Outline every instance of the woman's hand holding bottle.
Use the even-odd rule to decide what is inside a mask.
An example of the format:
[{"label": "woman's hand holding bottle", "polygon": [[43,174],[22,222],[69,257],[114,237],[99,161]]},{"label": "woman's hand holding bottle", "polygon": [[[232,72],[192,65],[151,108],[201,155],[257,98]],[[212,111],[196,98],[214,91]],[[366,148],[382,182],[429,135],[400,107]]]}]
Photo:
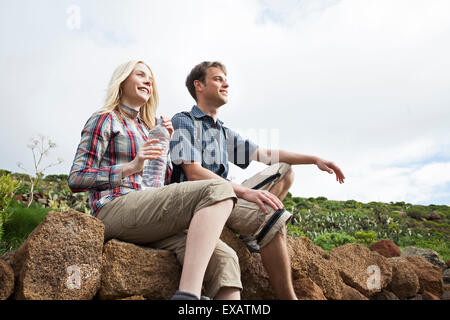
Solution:
[{"label": "woman's hand holding bottle", "polygon": [[122,176],[123,178],[136,173],[140,173],[141,174],[144,167],[145,160],[154,160],[159,158],[162,154],[164,148],[157,146],[151,145],[159,143],[159,139],[150,139],[141,146],[138,151],[134,159],[123,166]]}]

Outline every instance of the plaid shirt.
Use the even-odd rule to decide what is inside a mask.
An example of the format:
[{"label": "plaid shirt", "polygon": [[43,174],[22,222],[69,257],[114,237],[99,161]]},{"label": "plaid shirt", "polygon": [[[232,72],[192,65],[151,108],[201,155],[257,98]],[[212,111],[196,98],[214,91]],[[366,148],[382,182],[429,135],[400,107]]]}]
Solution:
[{"label": "plaid shirt", "polygon": [[172,117],[172,123],[174,130],[174,134],[170,143],[170,154],[173,164],[173,172],[171,182],[177,182],[188,181],[181,167],[182,162],[196,162],[201,163],[203,167],[226,179],[228,175],[229,167],[228,160],[243,169],[247,168],[251,161],[250,156],[258,149],[258,145],[249,140],[242,137],[237,133],[230,129],[224,126],[222,121],[218,119],[216,123],[211,116],[205,114],[196,104],[192,108],[190,113],[196,121],[200,122],[202,132],[196,132],[195,128],[195,124],[189,116],[183,113],[178,113]]},{"label": "plaid shirt", "polygon": [[[130,118],[125,118],[116,110],[101,114],[93,114],[86,123],[81,134],[81,140],[78,146],[68,180],[69,186],[72,192],[80,192],[89,191],[89,203],[92,209],[91,213],[95,216],[104,205],[115,198],[126,194],[134,190],[141,190],[142,176],[138,173],[122,178],[123,165],[134,159],[140,146],[148,140],[149,132],[139,117],[139,112],[126,106],[120,106],[121,110]],[[170,176],[170,167],[167,172]]]}]

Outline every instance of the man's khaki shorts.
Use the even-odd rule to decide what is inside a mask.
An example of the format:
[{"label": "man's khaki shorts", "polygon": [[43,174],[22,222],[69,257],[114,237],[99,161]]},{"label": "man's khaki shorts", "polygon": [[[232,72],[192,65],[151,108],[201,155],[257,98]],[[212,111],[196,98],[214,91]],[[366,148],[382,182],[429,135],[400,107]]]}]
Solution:
[{"label": "man's khaki shorts", "polygon": [[[114,238],[125,241],[140,244],[144,244],[152,248],[169,250],[174,252],[179,263],[183,265],[187,233],[189,223],[194,213],[204,207],[229,198],[237,199],[229,182],[218,180],[203,180],[191,182],[175,183],[161,188],[131,192],[112,201],[104,206],[100,211],[97,217],[105,223],[105,241]],[[214,299],[221,287],[234,287],[242,290],[239,262],[235,251],[224,242],[219,240],[206,270],[204,279],[205,295]],[[267,216],[257,205],[239,198],[227,222],[228,227],[238,233],[257,236],[275,210],[266,206],[268,210]],[[242,184],[251,188],[264,181],[271,180],[259,189],[268,190],[282,179],[290,168],[290,164],[274,164],[246,181]],[[285,211],[259,244],[261,248],[268,243],[277,232],[282,232],[283,226],[287,223],[291,216],[289,212]]]}]

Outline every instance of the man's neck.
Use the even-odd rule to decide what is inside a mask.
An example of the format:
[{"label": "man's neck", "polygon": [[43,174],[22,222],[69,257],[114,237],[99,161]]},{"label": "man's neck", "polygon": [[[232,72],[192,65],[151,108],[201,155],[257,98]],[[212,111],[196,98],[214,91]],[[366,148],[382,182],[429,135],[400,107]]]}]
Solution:
[{"label": "man's neck", "polygon": [[214,120],[214,122],[217,122],[218,116],[218,111],[220,107],[221,106],[218,106],[210,105],[206,103],[198,102],[197,104],[198,108],[204,112],[207,115],[211,116]]}]

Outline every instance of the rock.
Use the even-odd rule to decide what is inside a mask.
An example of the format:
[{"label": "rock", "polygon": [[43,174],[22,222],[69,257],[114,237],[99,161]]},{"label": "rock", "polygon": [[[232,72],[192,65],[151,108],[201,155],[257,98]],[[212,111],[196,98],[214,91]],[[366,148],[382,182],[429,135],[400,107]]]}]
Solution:
[{"label": "rock", "polygon": [[449,268],[445,270],[444,270],[443,274],[443,278],[444,284],[450,284],[450,268]]},{"label": "rock", "polygon": [[443,217],[441,215],[434,211],[429,215],[428,220],[431,220],[437,222]]},{"label": "rock", "polygon": [[423,300],[423,298],[421,294],[419,294],[414,297],[407,300]]},{"label": "rock", "polygon": [[418,256],[406,256],[405,258],[410,264],[417,276],[418,276],[420,288],[419,289],[419,293],[424,293],[422,292],[427,291],[439,297],[443,294],[443,287],[442,270],[438,267],[435,266],[422,257]]},{"label": "rock", "polygon": [[392,266],[393,275],[390,283],[387,288],[388,290],[392,292],[401,299],[405,299],[413,297],[418,293],[420,287],[419,283],[419,279],[410,263],[404,258],[398,257],[394,257],[388,259]]},{"label": "rock", "polygon": [[356,289],[365,296],[370,298],[374,294],[379,292],[389,284],[392,278],[392,267],[387,259],[375,251],[371,251],[367,248],[357,244],[347,244],[331,250],[330,255],[330,259],[337,267],[344,282],[348,285]]},{"label": "rock", "polygon": [[9,298],[10,297],[14,290],[14,272],[10,265],[3,260],[0,260],[0,300],[5,300]]},{"label": "rock", "polygon": [[162,299],[167,300],[173,295],[178,288],[181,272],[181,267],[178,263],[175,256],[172,252],[165,250],[158,250],[144,247],[112,239],[105,244],[103,250],[103,262],[101,286],[97,296],[99,299],[106,300],[120,299],[132,296],[143,296],[148,299]]},{"label": "rock", "polygon": [[6,262],[7,263],[12,266],[14,262],[14,256],[16,251],[15,250],[13,251],[9,251],[4,254],[5,255],[0,256],[0,260],[2,260]]},{"label": "rock", "polygon": [[145,297],[141,296],[133,296],[129,297],[120,299],[117,300],[148,300]]},{"label": "rock", "polygon": [[241,279],[243,287],[241,294],[241,298],[244,300],[271,300],[277,298],[270,283],[268,275],[262,263],[260,254],[256,253],[250,253],[245,244],[240,239],[236,237],[236,234],[229,229],[225,227],[221,235],[221,240],[230,246],[237,254],[241,271]]},{"label": "rock", "polygon": [[450,260],[447,260],[445,263],[448,269],[449,267],[450,269]]},{"label": "rock", "polygon": [[305,277],[310,279],[321,288],[326,298],[330,300],[340,300],[342,297],[343,282],[340,276],[338,268],[333,262],[327,259],[328,255],[321,248],[316,246],[307,238],[292,237],[288,236],[287,241],[289,255],[291,259],[291,265],[293,280],[294,282]]},{"label": "rock", "polygon": [[342,300],[369,300],[368,298],[363,295],[357,290],[345,284],[344,283],[342,294]]},{"label": "rock", "polygon": [[427,291],[424,291],[422,294],[422,300],[440,300],[440,298]]},{"label": "rock", "polygon": [[99,288],[101,277],[102,250],[104,237],[104,226],[101,221],[91,216],[71,210],[66,212],[49,212],[43,222],[37,226],[15,253],[13,267],[18,278],[15,293],[15,299],[48,300],[64,300],[73,299],[77,300],[92,299]]},{"label": "rock", "polygon": [[446,264],[436,251],[429,249],[418,248],[410,246],[405,248],[402,251],[401,256],[421,256],[434,265],[442,269],[442,270],[446,269]]},{"label": "rock", "polygon": [[294,290],[299,300],[327,300],[322,291],[321,288],[310,279],[308,278],[303,278],[301,279],[297,279],[293,282],[294,288]]},{"label": "rock", "polygon": [[387,258],[395,257],[399,257],[401,253],[400,249],[395,243],[388,239],[384,239],[379,241],[369,246],[371,247],[368,248],[372,251],[375,251]]},{"label": "rock", "polygon": [[446,291],[441,297],[440,300],[450,300],[450,291]]},{"label": "rock", "polygon": [[373,300],[399,300],[399,298],[393,293],[387,290],[384,289],[380,292],[376,293],[373,295],[372,295],[370,299]]},{"label": "rock", "polygon": [[443,300],[450,300],[450,284],[445,284],[443,289],[444,291],[445,292],[441,295],[440,299]]}]

